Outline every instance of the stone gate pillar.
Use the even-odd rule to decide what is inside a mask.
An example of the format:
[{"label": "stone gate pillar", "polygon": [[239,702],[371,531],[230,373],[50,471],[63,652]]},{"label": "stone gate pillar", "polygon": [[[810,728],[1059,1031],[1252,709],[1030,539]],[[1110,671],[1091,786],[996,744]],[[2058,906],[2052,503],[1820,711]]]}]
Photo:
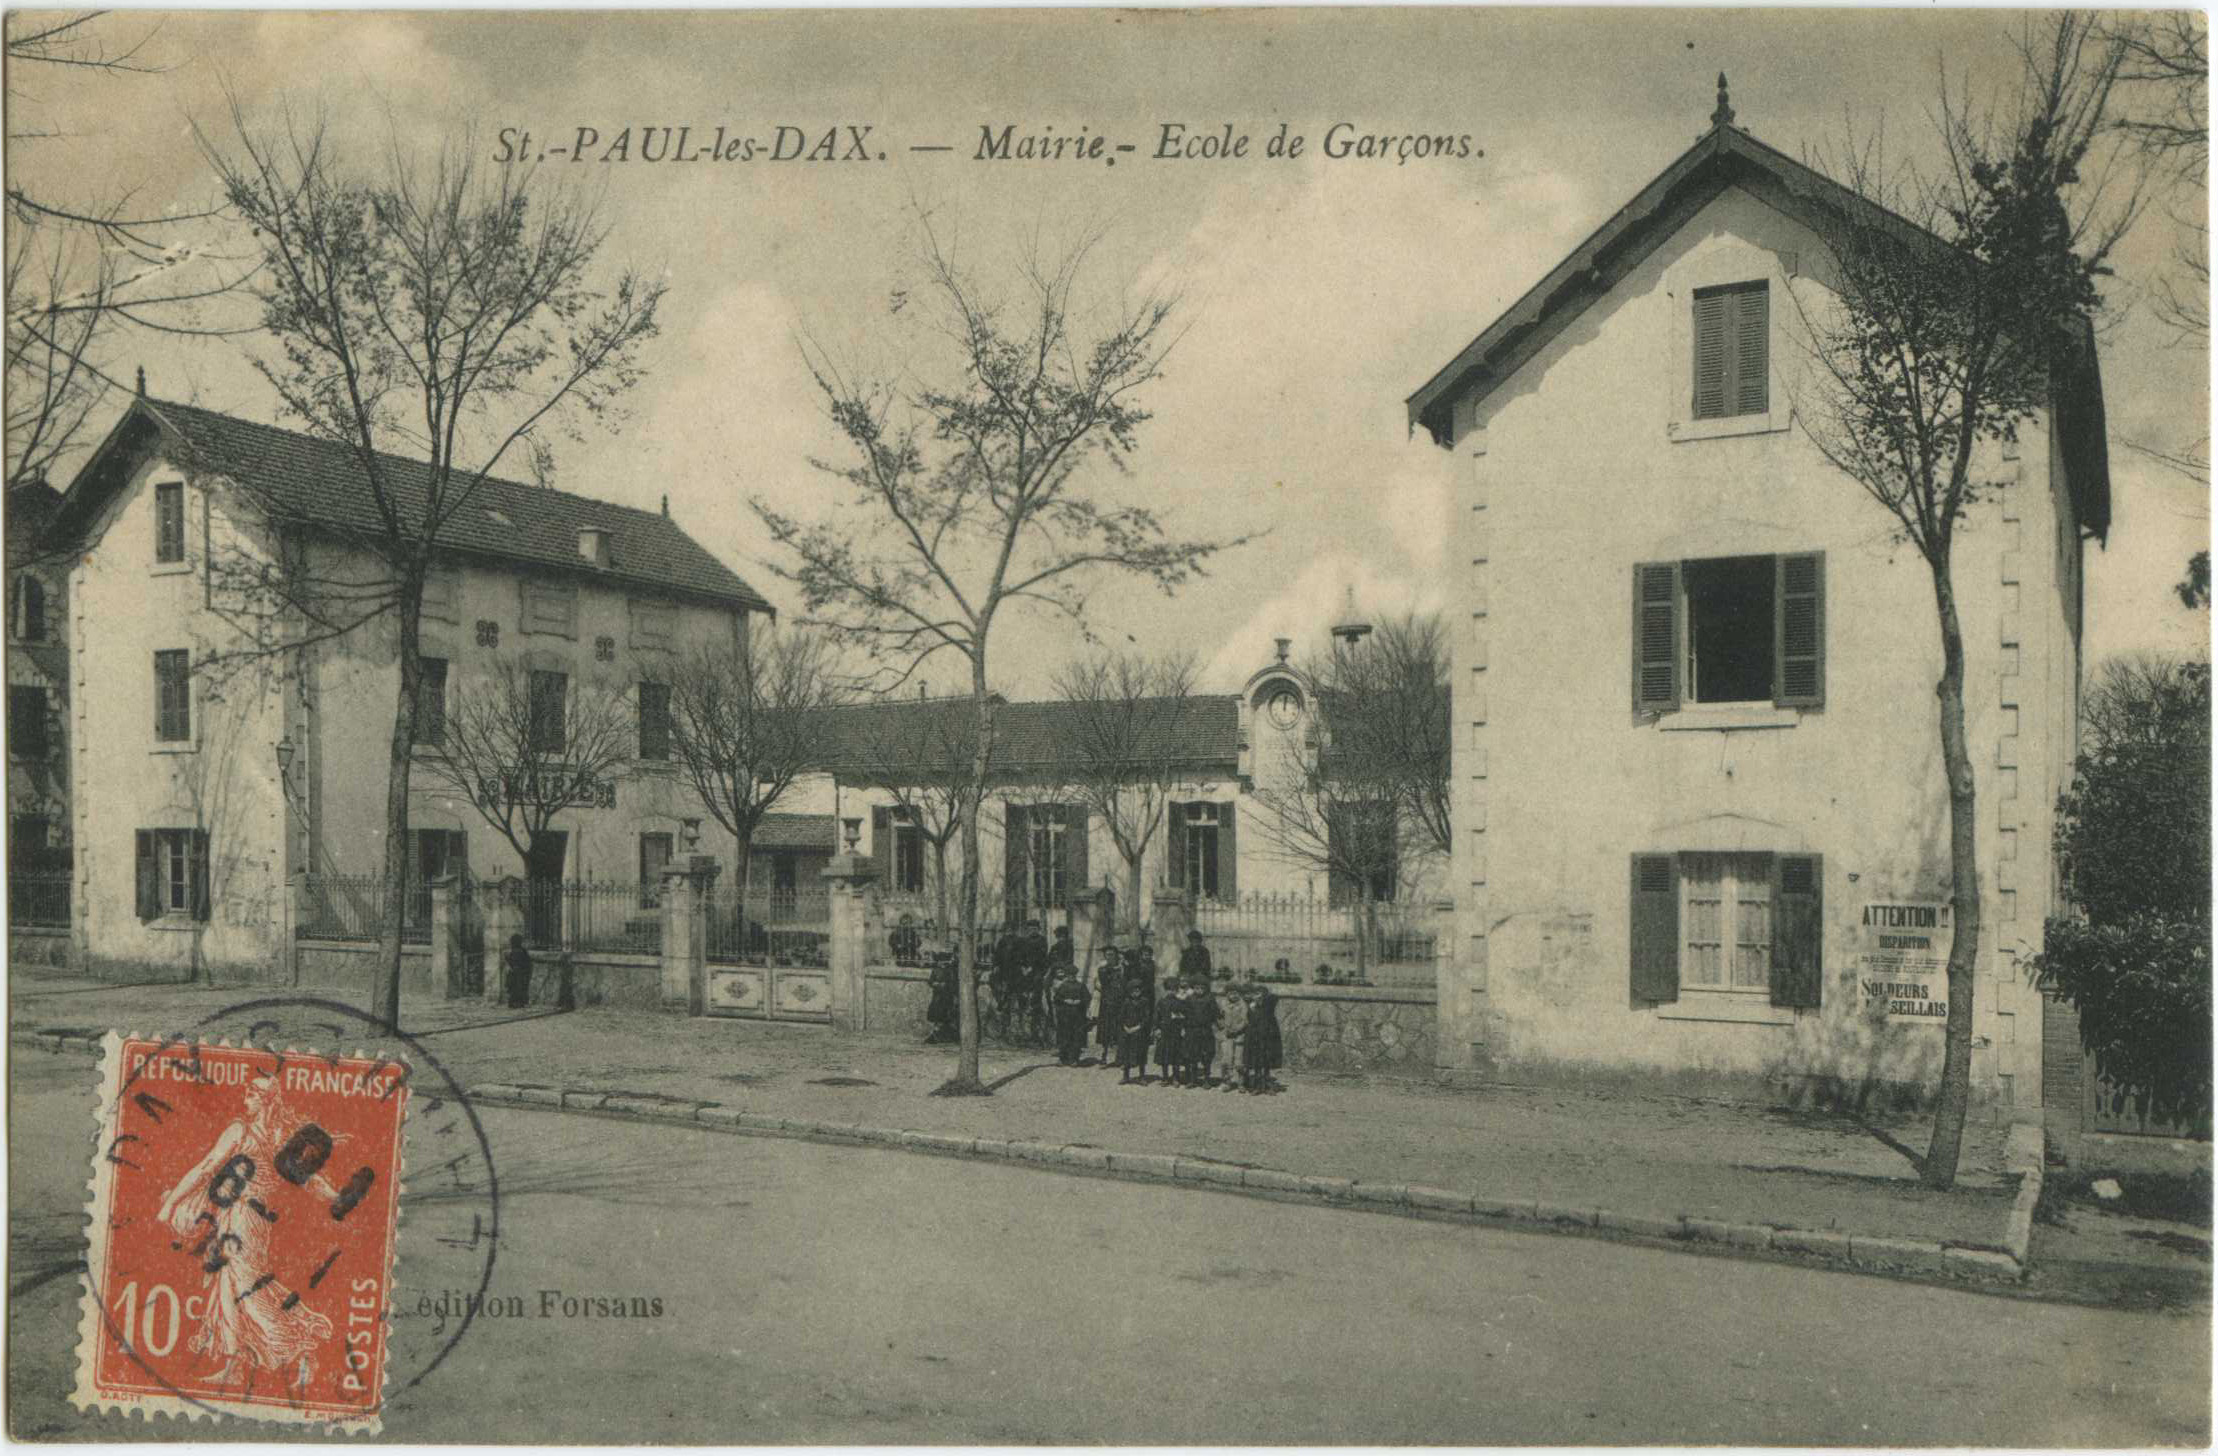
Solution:
[{"label": "stone gate pillar", "polygon": [[522,900],[523,881],[510,876],[481,886],[484,920],[484,969],[481,991],[484,1000],[494,1005],[505,1004],[506,959],[511,937],[522,932],[524,923]]},{"label": "stone gate pillar", "polygon": [[1151,937],[1159,963],[1166,973],[1176,969],[1179,955],[1185,944],[1187,932],[1194,926],[1190,892],[1178,887],[1158,886],[1154,893],[1150,920]]},{"label": "stone gate pillar", "polygon": [[876,866],[871,858],[850,852],[835,856],[821,873],[829,892],[829,932],[830,1013],[833,1026],[845,1030],[863,1030],[865,1019],[865,968],[879,949],[875,892]]},{"label": "stone gate pillar", "polygon": [[681,863],[674,862],[663,870],[661,903],[662,917],[661,1001],[665,1009],[679,1010],[692,1017],[706,1014],[706,959],[707,917],[714,881],[721,867],[713,856],[694,854]]},{"label": "stone gate pillar", "polygon": [[433,994],[440,1000],[452,999],[457,995],[459,970],[454,939],[453,911],[456,880],[453,874],[430,880],[428,887],[430,898],[430,981]]}]

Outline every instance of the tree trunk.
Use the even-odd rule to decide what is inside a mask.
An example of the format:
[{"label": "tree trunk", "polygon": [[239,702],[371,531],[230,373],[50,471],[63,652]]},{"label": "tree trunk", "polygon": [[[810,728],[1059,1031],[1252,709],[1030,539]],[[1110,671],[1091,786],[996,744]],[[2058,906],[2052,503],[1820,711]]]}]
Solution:
[{"label": "tree trunk", "polygon": [[986,686],[984,647],[982,639],[972,652],[973,692],[978,718],[978,733],[962,814],[963,862],[959,905],[960,929],[958,972],[959,1010],[959,1056],[957,1074],[937,1091],[950,1095],[988,1095],[980,1076],[980,1031],[976,991],[980,862],[979,817],[990,760],[994,711]]},{"label": "tree trunk", "polygon": [[1950,804],[1951,899],[1954,927],[1947,971],[1949,993],[1944,1060],[1931,1140],[1922,1173],[1923,1183],[1941,1190],[1953,1186],[1968,1107],[1976,971],[1980,953],[1982,903],[1977,861],[1975,779],[1966,733],[1964,703],[1964,650],[1946,548],[1932,567],[1944,657],[1944,671],[1937,685],[1941,743]]},{"label": "tree trunk", "polygon": [[947,884],[945,865],[947,840],[944,836],[933,841],[934,861],[934,900],[935,914],[934,925],[939,935],[945,936],[951,928],[948,921],[946,900]]},{"label": "tree trunk", "polygon": [[1132,933],[1136,938],[1143,923],[1141,899],[1144,881],[1144,856],[1144,848],[1127,861],[1127,882],[1129,913],[1131,920]]},{"label": "tree trunk", "polygon": [[734,895],[736,920],[735,931],[737,952],[743,957],[753,951],[748,929],[748,894],[751,881],[752,832],[736,836],[736,853]]},{"label": "tree trunk", "polygon": [[410,781],[421,668],[420,638],[421,572],[404,572],[399,595],[396,629],[399,669],[396,707],[390,736],[379,950],[372,990],[371,1015],[390,1029],[399,1030],[402,954],[402,927],[407,889]]}]

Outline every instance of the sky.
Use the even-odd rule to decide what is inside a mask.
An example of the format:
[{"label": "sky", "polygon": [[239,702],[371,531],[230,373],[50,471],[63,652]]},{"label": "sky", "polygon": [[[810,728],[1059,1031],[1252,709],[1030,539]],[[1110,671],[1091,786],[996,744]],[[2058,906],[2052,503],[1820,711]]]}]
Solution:
[{"label": "sky", "polygon": [[[665,494],[678,522],[784,610],[796,604],[745,501],[756,494],[809,519],[829,518],[834,489],[810,461],[839,453],[803,356],[804,342],[852,362],[910,357],[888,299],[907,274],[905,210],[921,204],[950,232],[961,261],[989,277],[1030,237],[1051,249],[1098,230],[1089,273],[1104,297],[1152,286],[1177,290],[1183,335],[1144,402],[1153,414],[1117,496],[1161,511],[1181,538],[1252,538],[1171,599],[1141,583],[1102,580],[1091,593],[1087,625],[1109,646],[1195,654],[1207,689],[1230,690],[1269,659],[1276,636],[1314,646],[1348,598],[1370,619],[1449,603],[1451,457],[1407,429],[1403,400],[1706,129],[1721,69],[1743,128],[1793,156],[1883,120],[1894,145],[1922,146],[1942,71],[1979,89],[2010,79],[2010,11],[1687,10],[566,13],[119,13],[100,22],[157,74],[15,73],[13,116],[55,136],[9,145],[11,176],[48,194],[82,201],[127,190],[140,209],[197,212],[214,196],[195,130],[221,138],[233,103],[257,122],[322,111],[346,151],[372,165],[389,137],[412,149],[468,137],[489,159],[510,127],[546,148],[593,128],[603,153],[629,125],[762,138],[867,126],[866,163],[550,163],[543,177],[593,192],[612,228],[604,259],[666,281],[662,334],[617,426],[553,440],[559,487],[653,510]],[[2176,240],[2156,207],[2121,254],[2103,350],[2117,516],[2107,547],[2090,553],[2088,651],[2207,650],[2208,616],[2182,610],[2169,588],[2208,535],[2207,493],[2124,445],[2207,449],[2208,348],[2173,338],[2146,305]],[[118,373],[143,364],[152,394],[285,424],[249,359],[255,340],[147,337],[118,352]],[[1079,643],[1066,621],[1023,611],[995,627],[995,685],[1018,696],[1042,696]],[[1133,143],[1118,163],[976,160],[982,126]],[[1326,157],[1322,143],[1336,123],[1343,134],[1467,136],[1467,157]],[[1251,136],[1248,158],[1155,159],[1164,124]],[[1282,125],[1309,142],[1300,159],[1255,156]],[[944,658],[925,677],[939,691],[967,685]],[[203,232],[200,246],[243,254],[247,240]]]}]

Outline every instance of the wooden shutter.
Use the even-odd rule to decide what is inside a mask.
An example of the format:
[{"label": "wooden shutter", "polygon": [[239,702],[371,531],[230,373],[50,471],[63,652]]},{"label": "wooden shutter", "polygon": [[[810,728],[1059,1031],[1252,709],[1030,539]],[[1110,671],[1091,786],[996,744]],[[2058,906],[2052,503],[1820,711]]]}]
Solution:
[{"label": "wooden shutter", "polygon": [[1220,823],[1218,839],[1218,883],[1220,900],[1228,904],[1238,904],[1236,805],[1228,802],[1219,807]]},{"label": "wooden shutter", "polygon": [[1728,414],[1728,353],[1732,319],[1732,296],[1722,290],[1697,291],[1693,301],[1693,390],[1692,411],[1695,419],[1719,418]]},{"label": "wooden shutter", "polygon": [[1738,415],[1766,413],[1768,406],[1768,283],[1758,283],[1736,289],[1730,296],[1736,304],[1731,355],[1732,403],[1731,413]]},{"label": "wooden shutter", "polygon": [[1029,895],[1027,868],[1029,849],[1028,811],[1024,806],[1007,805],[1004,811],[1005,890],[1005,923],[1020,920],[1025,913]]},{"label": "wooden shutter", "polygon": [[189,903],[192,919],[206,923],[210,918],[209,867],[209,836],[206,830],[196,829],[191,832],[188,862]]},{"label": "wooden shutter", "polygon": [[1631,994],[1635,1000],[1648,1003],[1675,1002],[1679,994],[1679,895],[1676,859],[1670,854],[1634,854],[1631,858]]},{"label": "wooden shutter", "polygon": [[157,918],[161,913],[158,866],[154,832],[147,830],[137,830],[135,841],[136,914],[142,922]]},{"label": "wooden shutter", "polygon": [[1074,807],[1065,811],[1069,824],[1066,842],[1066,903],[1085,892],[1089,884],[1089,856],[1090,814],[1086,807]]},{"label": "wooden shutter", "polygon": [[873,806],[871,811],[872,857],[881,893],[893,889],[893,872],[894,868],[892,814],[890,806]]},{"label": "wooden shutter", "polygon": [[1807,553],[1775,557],[1775,703],[1783,707],[1817,707],[1824,702],[1824,554]]},{"label": "wooden shutter", "polygon": [[1652,713],[1678,710],[1681,702],[1681,567],[1676,561],[1636,565],[1633,596],[1633,704],[1635,711]]},{"label": "wooden shutter", "polygon": [[1186,818],[1187,805],[1179,801],[1171,801],[1167,807],[1167,852],[1169,863],[1169,871],[1165,879],[1169,887],[1178,888],[1184,887]]},{"label": "wooden shutter", "polygon": [[1820,1005],[1822,994],[1822,855],[1781,855],[1773,860],[1773,948],[1770,991],[1775,1006],[1814,1009]]}]

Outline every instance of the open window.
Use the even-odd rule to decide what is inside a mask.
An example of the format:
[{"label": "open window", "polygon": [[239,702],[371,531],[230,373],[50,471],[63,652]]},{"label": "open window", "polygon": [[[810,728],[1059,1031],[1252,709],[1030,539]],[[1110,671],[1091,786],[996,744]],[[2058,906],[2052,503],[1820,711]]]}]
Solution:
[{"label": "open window", "polygon": [[1824,558],[1821,552],[1644,563],[1634,569],[1633,686],[1634,710],[1650,714],[1672,712],[1689,705],[1768,703],[1780,707],[1817,708],[1824,703]]}]

